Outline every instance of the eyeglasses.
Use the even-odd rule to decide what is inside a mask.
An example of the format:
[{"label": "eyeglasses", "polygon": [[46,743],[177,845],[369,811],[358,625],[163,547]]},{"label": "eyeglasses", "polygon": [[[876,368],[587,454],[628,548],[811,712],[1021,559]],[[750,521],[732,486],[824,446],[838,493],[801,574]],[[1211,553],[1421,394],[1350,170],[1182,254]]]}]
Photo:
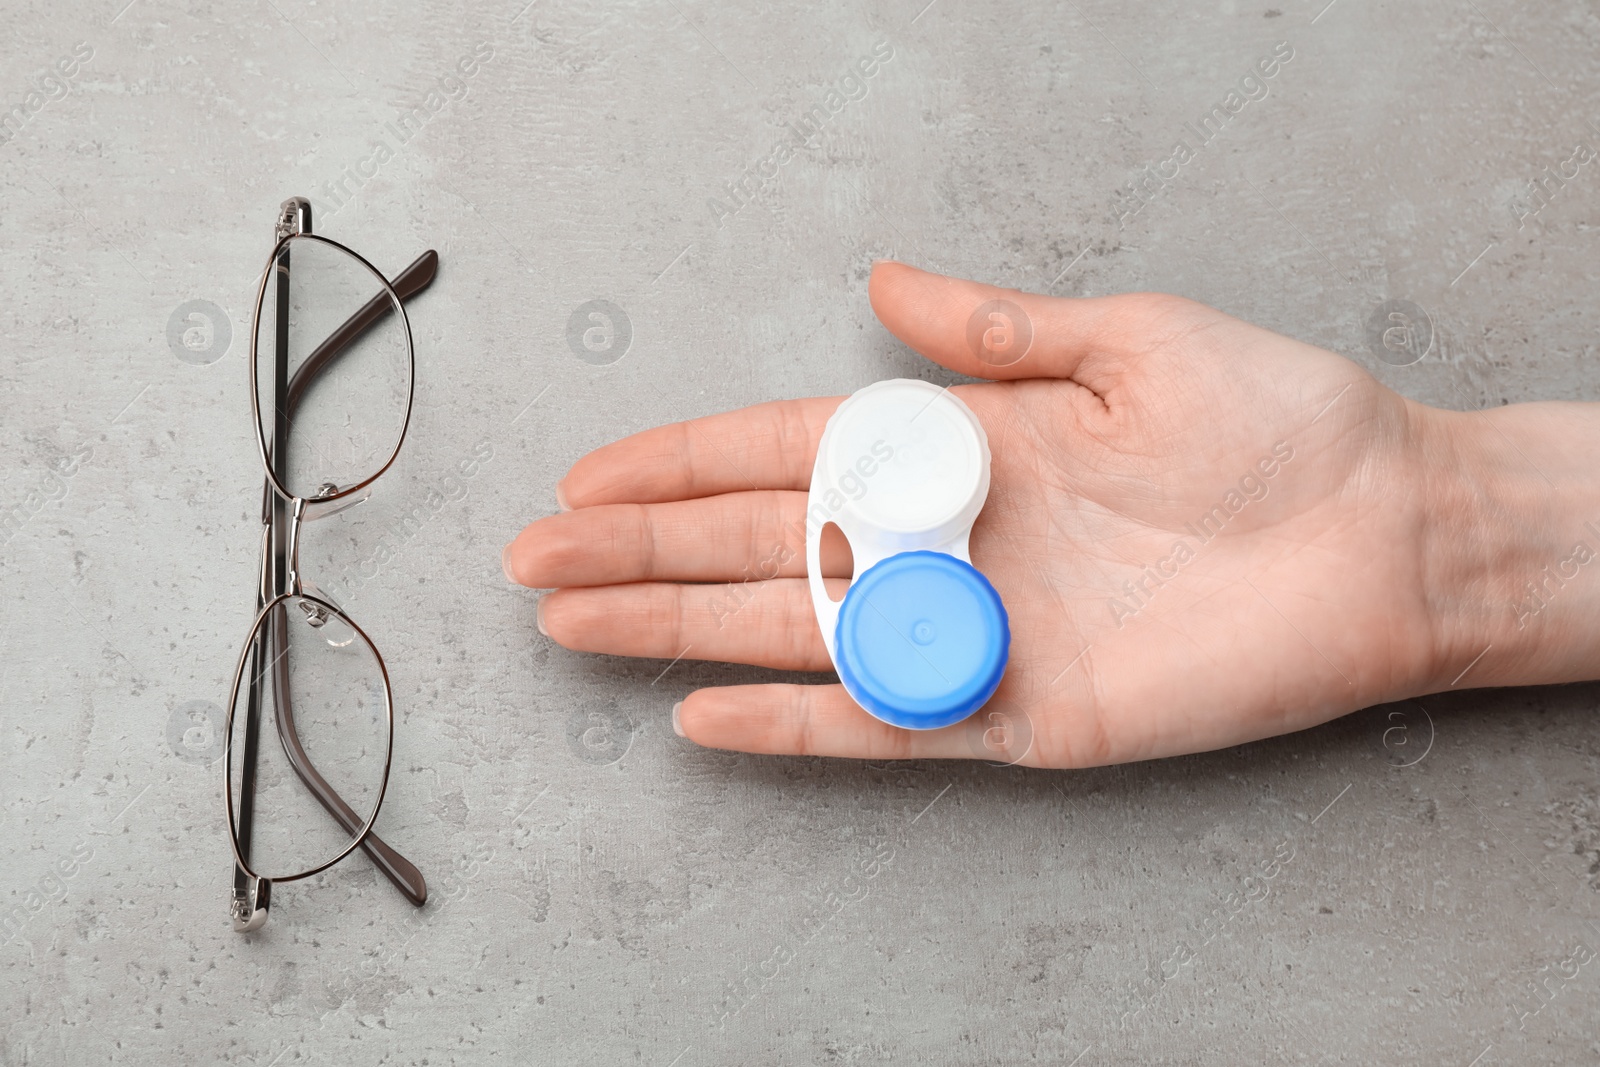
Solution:
[{"label": "eyeglasses", "polygon": [[[300,549],[304,525],[361,503],[397,456],[410,421],[415,353],[403,301],[426,289],[437,273],[438,253],[428,250],[391,283],[359,253],[312,232],[311,204],[298,196],[280,206],[274,248],[261,278],[254,310],[250,359],[251,404],[265,475],[257,613],[239,657],[230,692],[224,750],[226,807],[235,868],[230,910],[235,931],[252,931],[266,923],[273,883],[301,880],[326,870],[359,847],[415,906],[425,904],[428,889],[420,871],[373,832],[392,766],[394,711],[387,666],[366,632],[300,572]],[[263,728],[271,729],[279,744],[263,743]],[[270,728],[264,725],[264,708],[273,707]]]}]

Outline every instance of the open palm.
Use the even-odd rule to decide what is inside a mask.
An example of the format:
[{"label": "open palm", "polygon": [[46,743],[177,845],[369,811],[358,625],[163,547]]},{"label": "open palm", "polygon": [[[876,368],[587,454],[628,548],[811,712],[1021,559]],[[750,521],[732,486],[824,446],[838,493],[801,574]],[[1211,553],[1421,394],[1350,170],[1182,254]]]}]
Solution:
[{"label": "open palm", "polygon": [[[884,325],[921,354],[961,374],[1004,380],[955,388],[985,426],[993,456],[992,489],[971,538],[972,559],[998,589],[1011,616],[1012,657],[995,701],[1015,724],[972,744],[986,717],[940,731],[910,732],[882,724],[857,707],[839,685],[744,685],[695,691],[678,710],[678,728],[698,744],[749,751],[881,758],[998,756],[1040,766],[1085,766],[1205,750],[1306,727],[1366,705],[1429,690],[1454,652],[1432,622],[1424,561],[1428,509],[1418,471],[1432,412],[1388,391],[1352,362],[1179,298],[1148,294],[1070,300],[1021,294],[880,262],[871,277],[871,304]],[[540,628],[567,648],[622,655],[697,658],[821,672],[831,669],[806,589],[801,529],[815,448],[838,397],[770,403],[640,433],[584,456],[559,486],[564,512],[530,524],[505,551],[507,573],[526,586],[554,589],[540,603]],[[986,348],[981,324],[997,309],[1014,348]],[[824,573],[842,581],[851,571],[847,551],[824,552]]]}]

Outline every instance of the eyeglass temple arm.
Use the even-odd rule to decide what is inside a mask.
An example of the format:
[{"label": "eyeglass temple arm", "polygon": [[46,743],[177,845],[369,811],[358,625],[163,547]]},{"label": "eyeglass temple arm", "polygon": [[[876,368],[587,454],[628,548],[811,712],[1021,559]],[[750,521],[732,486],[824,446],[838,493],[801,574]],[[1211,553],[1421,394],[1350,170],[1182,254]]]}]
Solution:
[{"label": "eyeglass temple arm", "polygon": [[[289,384],[287,406],[291,416],[306,391],[327,365],[370,328],[394,312],[387,292],[380,292],[336,330],[300,364]],[[403,302],[427,289],[436,276],[439,259],[437,252],[431,249],[421,255],[390,283]]]},{"label": "eyeglass temple arm", "polygon": [[[266,650],[264,633],[258,630],[251,648],[251,682],[247,702],[246,742],[243,748],[238,826],[238,849],[247,857],[251,846],[261,704],[259,680]],[[270,906],[271,882],[252,877],[236,864],[230,910],[235,931],[248,932],[258,929],[266,922]],[[267,539],[263,537],[263,585],[266,579],[266,567],[271,558],[267,553]],[[258,612],[262,603],[258,589]]]},{"label": "eyeglass temple arm", "polygon": [[[251,651],[251,673],[243,752],[239,818],[234,843],[239,857],[248,858],[253,834],[253,814],[264,664],[272,649],[267,631],[256,630]],[[286,439],[288,422],[286,404],[288,377],[287,332],[290,312],[288,282],[289,252],[285,246],[276,255],[273,269],[279,272],[275,289],[274,312],[276,319],[273,387],[274,409],[273,441]],[[285,561],[283,540],[284,512],[276,498],[264,491],[262,517],[263,533],[257,609],[270,600],[282,583]],[[248,873],[240,862],[235,864],[231,909],[234,931],[247,932],[260,928],[267,921],[270,905],[271,881]],[[291,232],[310,231],[312,206],[305,198],[293,198],[281,204],[276,233],[280,240]]]},{"label": "eyeglass temple arm", "polygon": [[[275,717],[285,753],[297,775],[330,815],[351,835],[358,833],[364,822],[317,771],[298,738],[290,699],[287,656],[279,656],[273,664]],[[379,293],[329,336],[298,368],[288,383],[285,410],[290,417],[315,379],[358,338],[393,311],[387,293]],[[424,877],[415,866],[373,832],[362,839],[361,848],[384,875],[417,907],[427,902],[427,887]],[[427,250],[390,283],[401,300],[407,300],[425,290],[436,277],[439,257],[435,250]],[[271,623],[272,645],[287,649],[287,616],[280,610]],[[273,515],[274,495],[269,481],[264,487],[264,517]],[[274,521],[269,557],[281,541]]]},{"label": "eyeglass temple arm", "polygon": [[[360,832],[364,822],[320,775],[305,751],[295,728],[289,690],[287,657],[280,657],[274,665],[275,713],[280,741],[291,765],[300,779],[329,814],[352,836]],[[419,869],[374,833],[369,832],[361,841],[361,847],[376,866],[412,904],[421,907],[427,901],[427,885]],[[284,610],[276,611],[270,623],[274,644],[280,648],[287,648],[288,615]]]}]

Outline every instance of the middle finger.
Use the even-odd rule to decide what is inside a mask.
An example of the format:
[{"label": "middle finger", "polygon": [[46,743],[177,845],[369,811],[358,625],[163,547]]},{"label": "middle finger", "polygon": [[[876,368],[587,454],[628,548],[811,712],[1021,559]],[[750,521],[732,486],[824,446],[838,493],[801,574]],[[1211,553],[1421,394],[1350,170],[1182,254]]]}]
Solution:
[{"label": "middle finger", "polygon": [[[772,490],[729,493],[700,499],[662,503],[598,505],[553,515],[530,524],[507,547],[504,558],[508,575],[521,584],[534,588],[608,585],[648,581],[710,582],[759,580],[805,576],[805,492]],[[822,557],[823,577],[849,577],[849,549],[824,538]]]}]

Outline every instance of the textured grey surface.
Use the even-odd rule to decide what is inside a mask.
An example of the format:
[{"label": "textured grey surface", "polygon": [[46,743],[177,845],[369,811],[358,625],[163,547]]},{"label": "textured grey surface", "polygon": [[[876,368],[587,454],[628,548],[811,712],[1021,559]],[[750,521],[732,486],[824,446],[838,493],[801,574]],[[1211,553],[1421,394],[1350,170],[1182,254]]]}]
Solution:
[{"label": "textured grey surface", "polygon": [[[532,596],[503,582],[497,551],[525,521],[554,510],[552,484],[587,449],[638,428],[772,398],[846,391],[894,374],[944,380],[876,326],[864,286],[876,256],[1067,296],[1152,288],[1180,293],[1358,359],[1407,396],[1450,407],[1599,396],[1595,162],[1532,211],[1527,184],[1600,137],[1600,17],[1592,3],[1425,2],[997,3],[916,0],[745,8],[685,1],[412,4],[7,2],[0,20],[0,107],[24,109],[0,152],[0,502],[11,518],[0,547],[0,910],[23,921],[0,951],[0,1063],[22,1064],[872,1063],[1595,1062],[1600,931],[1600,762],[1593,686],[1453,695],[1359,714],[1307,733],[1195,758],[1078,773],[745,757],[697,749],[672,735],[667,710],[693,687],[767,672],[572,655],[535,632]],[[393,271],[432,245],[445,266],[414,310],[420,396],[406,452],[375,498],[312,548],[331,570],[392,550],[351,601],[392,661],[401,718],[393,783],[379,829],[430,876],[434,902],[415,912],[360,857],[279,893],[266,931],[243,939],[225,921],[229,861],[207,728],[250,616],[259,476],[244,392],[249,305],[278,201],[301,191],[318,201],[318,227]],[[1125,188],[1282,41],[1294,57],[1135,213]],[[880,41],[893,55],[743,207],[727,192]],[[1394,368],[1367,346],[1366,320],[1387,299],[1411,300],[1432,316],[1433,346],[1421,363]],[[632,326],[628,351],[609,365],[568,345],[569,318],[590,299],[612,300]],[[338,210],[328,188],[348,167],[376,173]],[[41,80],[82,41],[92,53],[57,90]],[[482,441],[493,454],[469,480],[445,478]],[[473,75],[441,85],[460,59],[487,45]],[[385,532],[420,503],[427,520],[407,536]],[[420,130],[403,142],[391,126],[421,104]]]}]

